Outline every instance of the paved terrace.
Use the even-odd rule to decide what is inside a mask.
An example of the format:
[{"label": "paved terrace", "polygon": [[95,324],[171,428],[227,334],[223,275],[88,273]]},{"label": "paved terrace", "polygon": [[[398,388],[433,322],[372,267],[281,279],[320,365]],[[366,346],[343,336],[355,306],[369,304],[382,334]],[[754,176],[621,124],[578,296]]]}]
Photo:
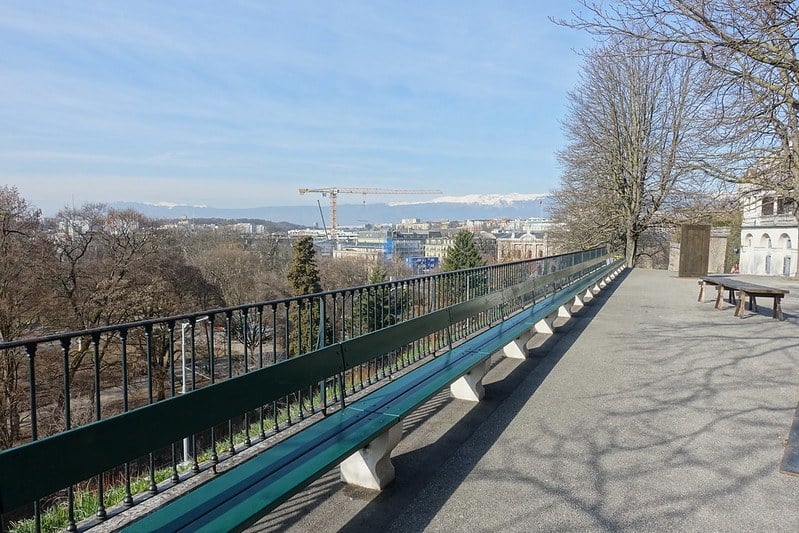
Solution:
[{"label": "paved terrace", "polygon": [[733,316],[733,309],[715,310],[712,303],[698,304],[696,279],[680,279],[664,271],[634,270],[623,275],[551,337],[535,336],[533,357],[523,362],[501,359],[487,376],[487,399],[477,405],[452,400],[442,393],[405,421],[404,438],[393,454],[398,478],[382,495],[343,486],[335,469],[257,524],[252,530],[337,531],[532,531],[758,531],[799,531],[799,477],[778,472],[799,396],[799,283],[791,280],[759,280],[792,290],[783,303],[785,322],[770,319],[770,300],[763,300],[760,313],[741,320]]}]

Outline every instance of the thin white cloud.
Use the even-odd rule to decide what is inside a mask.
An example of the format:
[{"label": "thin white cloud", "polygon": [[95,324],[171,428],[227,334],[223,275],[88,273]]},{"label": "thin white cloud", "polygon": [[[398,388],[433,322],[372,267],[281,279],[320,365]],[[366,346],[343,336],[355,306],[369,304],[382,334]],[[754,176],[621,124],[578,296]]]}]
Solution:
[{"label": "thin white cloud", "polygon": [[555,181],[553,152],[559,135],[556,119],[563,88],[578,63],[567,48],[575,34],[546,22],[548,3],[494,3],[468,7],[453,2],[417,4],[342,2],[275,1],[231,4],[153,3],[115,4],[2,3],[0,11],[0,123],[12,125],[0,130],[0,175],[7,180],[28,181],[26,188],[39,203],[68,198],[76,192],[109,202],[116,195],[146,200],[145,187],[188,187],[181,202],[213,204],[213,199],[251,201],[250,189],[270,201],[286,203],[298,184],[320,180],[339,185],[407,183],[412,187],[470,188],[484,191],[502,178],[508,188],[531,179]]}]

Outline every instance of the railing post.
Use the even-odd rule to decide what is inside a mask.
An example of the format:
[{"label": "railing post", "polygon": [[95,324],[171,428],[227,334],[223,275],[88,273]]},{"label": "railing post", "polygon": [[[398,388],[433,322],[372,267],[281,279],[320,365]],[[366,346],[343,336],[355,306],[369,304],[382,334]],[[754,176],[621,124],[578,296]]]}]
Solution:
[{"label": "railing post", "polygon": [[[323,348],[326,344],[326,302],[324,296],[319,296],[319,320],[317,344],[317,349]],[[326,380],[322,379],[319,384],[320,390],[320,399],[322,414],[327,415],[327,399]]]},{"label": "railing post", "polygon": [[[30,343],[25,346],[28,358],[29,388],[29,403],[30,415],[31,437],[31,442],[38,440],[38,435],[36,385],[35,359],[37,348],[37,343]],[[33,501],[34,521],[35,532],[41,531],[41,515],[40,500]]]},{"label": "railing post", "polygon": [[[70,399],[71,391],[71,370],[69,360],[69,354],[71,342],[71,337],[63,337],[60,341],[62,352],[63,365],[64,407],[64,425],[65,431],[71,429],[71,403]],[[67,531],[72,532],[77,531],[77,527],[74,509],[74,487],[71,483],[67,488]]]}]

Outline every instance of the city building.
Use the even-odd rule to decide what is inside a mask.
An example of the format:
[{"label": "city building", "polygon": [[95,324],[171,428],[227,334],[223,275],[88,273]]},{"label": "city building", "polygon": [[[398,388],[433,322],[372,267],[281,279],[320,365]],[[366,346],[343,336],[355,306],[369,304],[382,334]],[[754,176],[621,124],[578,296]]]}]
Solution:
[{"label": "city building", "polygon": [[424,257],[435,257],[442,261],[446,256],[447,251],[453,244],[454,240],[451,236],[443,237],[439,232],[438,236],[428,238],[424,245]]},{"label": "city building", "polygon": [[426,231],[430,230],[431,226],[431,222],[423,222],[416,218],[411,218],[409,219],[402,219],[400,223],[396,225],[396,229],[400,230],[421,231]]},{"label": "city building", "polygon": [[332,249],[332,257],[337,259],[346,258],[356,258],[360,260],[372,263],[378,263],[383,261],[385,257],[383,247],[355,246],[344,246],[342,247]]},{"label": "city building", "polygon": [[517,237],[514,233],[509,237],[500,237],[496,239],[497,243],[497,261],[503,262],[542,257],[550,255],[548,234],[539,235],[528,232]]},{"label": "city building", "polygon": [[741,274],[797,276],[797,250],[796,246],[799,241],[799,225],[794,214],[796,207],[794,202],[767,191],[757,191],[746,195],[742,202],[742,214],[740,260],[739,266]]}]

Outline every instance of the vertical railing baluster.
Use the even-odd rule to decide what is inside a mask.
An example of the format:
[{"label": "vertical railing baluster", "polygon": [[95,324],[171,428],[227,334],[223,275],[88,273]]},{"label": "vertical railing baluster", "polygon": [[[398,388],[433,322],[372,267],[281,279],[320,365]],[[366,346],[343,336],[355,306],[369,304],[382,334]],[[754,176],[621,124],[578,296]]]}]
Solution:
[{"label": "vertical railing baluster", "polygon": [[[332,342],[334,343],[339,342],[344,339],[339,338],[343,334],[343,329],[337,333],[337,317],[338,307],[337,302],[339,294],[341,294],[343,304],[344,298],[344,293],[335,293],[332,298],[332,315],[331,319],[332,329]],[[338,394],[339,396],[338,386],[343,377],[343,373],[338,373],[333,382],[333,400],[331,406],[339,401]],[[342,308],[342,316],[343,314],[343,306]]]},{"label": "vertical railing baluster", "polygon": [[[153,335],[153,327],[151,323],[144,326],[146,344],[145,349],[147,372],[147,383],[148,405],[154,403],[153,386],[153,355],[152,351]],[[149,486],[148,490],[152,494],[156,494],[158,491],[155,475],[155,456],[152,451],[148,454]]]},{"label": "vertical railing baluster", "polygon": [[[315,348],[315,339],[320,334],[317,330],[316,334],[313,327],[318,326],[314,318],[314,303],[315,299],[309,298],[308,300],[309,304],[308,323],[309,329],[308,348],[307,352],[313,351]],[[314,411],[314,386],[309,384],[308,392],[310,407],[308,412],[310,416]]]},{"label": "vertical railing baluster", "polygon": [[[355,319],[352,311],[353,292],[349,291],[344,291],[342,294],[341,310],[340,341],[344,341],[354,336],[352,333],[352,321]],[[348,299],[350,302],[350,313],[348,318],[347,308]],[[348,325],[348,319],[349,317],[349,328]]]},{"label": "vertical railing baluster", "polygon": [[[127,348],[128,332],[127,328],[122,328],[119,332],[121,343],[121,367],[123,412],[128,412],[129,408],[129,380],[128,369]],[[123,473],[125,480],[125,496],[122,503],[127,507],[133,506],[133,501],[130,478],[131,474],[130,469],[130,463],[126,462],[123,467]]]},{"label": "vertical railing baluster", "polygon": [[[362,319],[362,307],[361,303],[360,290],[353,291],[350,307],[350,310],[352,318],[352,338],[356,337],[360,335],[360,331]],[[361,365],[358,365],[350,370],[351,382],[351,394],[355,393],[357,389],[356,383],[362,383],[362,374]],[[356,305],[356,299],[357,301],[357,308]]]},{"label": "vertical railing baluster", "polygon": [[331,308],[330,319],[331,328],[330,335],[330,340],[333,345],[341,340],[337,337],[341,336],[337,328],[337,315],[338,307],[337,302],[338,298],[341,293],[335,292],[330,297],[330,310]]},{"label": "vertical railing baluster", "polygon": [[379,308],[380,314],[380,329],[387,327],[391,318],[390,313],[386,312],[391,309],[392,297],[392,288],[395,288],[397,284],[393,283],[390,285],[383,285],[380,287],[381,293]]},{"label": "vertical railing baluster", "polygon": [[[408,319],[412,319],[416,317],[416,313],[419,302],[419,291],[420,287],[418,278],[411,282],[411,292],[410,303],[408,309]],[[420,348],[420,339],[415,339],[412,344],[411,348],[410,355],[407,359],[407,363],[410,364],[415,360]]]},{"label": "vertical railing baluster", "polygon": [[[338,395],[336,395],[334,401],[338,403],[342,409],[345,407],[346,386],[345,379],[347,370],[343,369],[337,376]],[[341,292],[341,310],[340,341],[343,341],[347,339],[346,319],[346,304],[348,291]],[[336,316],[334,312],[334,321]]]},{"label": "vertical railing baluster", "polygon": [[[208,314],[208,323],[206,327],[210,332],[208,339],[209,363],[209,381],[212,386],[215,382],[215,314]],[[210,437],[212,448],[212,453],[211,460],[213,466],[217,465],[219,461],[217,447],[215,427],[211,425],[210,432]]]},{"label": "vertical railing baluster", "polygon": [[[285,356],[287,360],[290,355],[290,313],[289,309],[290,305],[290,301],[285,301],[285,325],[284,330],[286,355]],[[291,426],[292,422],[291,415],[291,395],[287,395],[285,400],[287,421],[287,426]],[[276,416],[275,423],[275,428],[278,429],[278,420]],[[298,305],[296,301],[294,305]],[[299,309],[298,311],[298,317],[299,315]]]},{"label": "vertical railing baluster", "polygon": [[[30,426],[31,430],[31,442],[38,441],[38,413],[36,383],[36,359],[37,343],[30,343],[25,345],[27,354],[28,364],[29,392]],[[34,528],[37,533],[41,531],[41,503],[38,498],[33,502],[34,520]]]},{"label": "vertical railing baluster", "polygon": [[[71,368],[69,360],[70,355],[69,352],[71,341],[70,337],[62,337],[60,342],[62,351],[63,369],[63,395],[64,431],[71,429],[71,403],[70,399],[71,395]],[[74,497],[74,485],[67,486],[67,531],[72,532],[77,532],[77,527],[75,518]]]},{"label": "vertical railing baluster", "polygon": [[[327,342],[326,335],[326,301],[324,296],[319,297],[319,327],[317,348],[325,347]],[[326,415],[327,399],[327,379],[325,376],[321,381],[319,386],[320,390],[319,394],[320,408]],[[312,411],[313,409],[313,398],[312,400]]]},{"label": "vertical railing baluster", "polygon": [[[273,331],[272,336],[273,342],[272,346],[273,354],[272,361],[275,365],[277,358],[277,338],[278,334],[277,327],[277,304],[273,304],[271,307],[272,313],[272,321]],[[272,401],[272,411],[274,423],[274,431],[277,432],[279,428],[278,425],[278,406],[277,401]]]},{"label": "vertical railing baluster", "polygon": [[[305,299],[303,298],[298,301],[298,318],[297,322],[298,342],[296,356],[299,356],[305,353],[303,339],[304,341],[302,324],[303,322],[303,310],[305,306]],[[301,389],[297,391],[297,402],[298,416],[300,420],[304,420],[303,399],[303,390]],[[309,309],[307,314],[308,314],[310,318],[311,310]],[[310,335],[309,331],[308,335]]]},{"label": "vertical railing baluster", "polygon": [[[258,334],[259,343],[258,346],[258,359],[259,369],[264,367],[264,311],[264,305],[257,306]],[[263,404],[259,408],[259,416],[260,436],[262,440],[266,438],[264,418],[265,418],[265,408]],[[273,317],[273,323],[272,333],[273,343],[276,336],[275,333],[275,328],[274,315]]]},{"label": "vertical railing baluster", "polygon": [[[353,290],[350,299],[350,315],[351,319],[350,332],[350,338],[356,337],[360,334],[356,331],[356,325],[359,329],[359,323],[361,319],[360,306],[360,298],[358,290]],[[351,386],[350,393],[354,394],[356,390],[356,374],[359,370],[355,366],[354,368],[349,369]],[[356,298],[358,301],[358,307],[356,312]]]},{"label": "vertical railing baluster", "polygon": [[[191,389],[192,391],[196,389],[196,317],[192,316],[189,320],[191,334],[190,339],[191,365]],[[192,457],[192,472],[196,473],[199,472],[199,457],[197,443],[197,434],[193,433],[191,437]]]},{"label": "vertical railing baluster", "polygon": [[[95,420],[98,421],[102,418],[101,408],[100,359],[100,334],[95,332],[92,336],[93,357],[94,391],[95,415]],[[96,513],[96,517],[103,522],[107,517],[104,500],[103,472],[97,475],[97,483],[98,505]]]},{"label": "vertical railing baluster", "polygon": [[[228,370],[228,380],[232,379],[233,375],[232,346],[232,311],[228,310],[225,314],[225,339],[226,343],[225,347],[226,351]],[[233,455],[236,453],[234,441],[233,429],[233,418],[228,418],[228,454]]]},{"label": "vertical railing baluster", "polygon": [[[168,353],[170,378],[170,397],[174,398],[176,394],[175,349],[174,351],[175,335],[175,326],[176,324],[174,320],[167,321],[168,339]],[[173,483],[178,483],[180,480],[177,467],[178,463],[178,444],[174,441],[171,446],[171,462],[172,474],[171,479]]]},{"label": "vertical railing baluster", "polygon": [[[243,347],[243,371],[245,375],[249,372],[249,366],[248,362],[249,354],[249,324],[249,308],[246,307],[241,310],[242,320],[242,335],[244,340]],[[244,414],[244,432],[245,434],[244,447],[251,447],[250,430],[250,412],[246,411]]]}]

